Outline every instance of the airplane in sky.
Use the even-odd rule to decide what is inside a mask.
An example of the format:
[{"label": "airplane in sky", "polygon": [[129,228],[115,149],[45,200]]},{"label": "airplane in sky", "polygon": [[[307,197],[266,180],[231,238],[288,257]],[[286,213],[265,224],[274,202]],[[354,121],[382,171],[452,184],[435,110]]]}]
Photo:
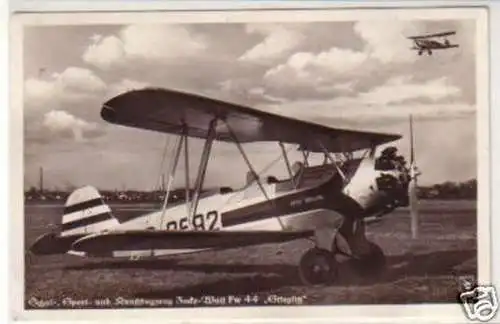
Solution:
[{"label": "airplane in sky", "polygon": [[[425,35],[413,36],[407,38],[414,40],[414,46],[410,49],[418,50],[418,55],[422,55],[425,50],[429,54],[427,55],[432,55],[432,50],[439,50],[453,48],[457,48],[460,46],[457,44],[451,44],[446,37],[457,34],[454,30],[449,32],[437,33]],[[444,39],[443,41],[435,40],[442,36]]]},{"label": "airplane in sky", "polygon": [[[367,239],[365,232],[366,219],[381,217],[402,206],[415,206],[410,193],[416,176],[395,147],[388,146],[377,156],[379,146],[401,139],[400,135],[368,132],[335,128],[278,115],[196,95],[161,88],[147,88],[126,92],[111,99],[104,104],[101,111],[102,118],[110,123],[174,135],[176,142],[171,157],[165,198],[161,209],[124,221],[117,219],[97,190],[89,185],[71,193],[65,204],[60,231],[44,234],[30,248],[32,253],[40,255],[66,253],[83,257],[124,257],[133,259],[231,248],[304,239],[312,241],[315,245],[304,253],[298,267],[300,278],[307,284],[328,284],[336,281],[338,268],[337,255],[347,256],[352,262],[352,266],[362,275],[378,275],[385,267],[385,257],[381,247]],[[215,141],[234,143],[248,168],[247,184],[242,188],[206,194],[202,192],[212,147]],[[252,165],[244,149],[244,143],[275,142],[288,175],[282,179],[271,177],[263,178]],[[190,186],[191,181],[188,142],[190,138],[203,139],[204,144],[194,184],[194,192]],[[169,196],[180,161],[184,160],[185,201],[169,204]],[[300,160],[292,164],[287,155],[292,147],[300,151]],[[312,155],[323,159],[322,163],[311,163]]]}]

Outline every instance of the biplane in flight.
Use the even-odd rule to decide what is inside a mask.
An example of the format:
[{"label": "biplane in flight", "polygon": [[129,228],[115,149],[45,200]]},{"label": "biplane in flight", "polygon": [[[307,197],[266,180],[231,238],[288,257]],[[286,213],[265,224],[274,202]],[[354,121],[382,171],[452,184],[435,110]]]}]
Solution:
[{"label": "biplane in flight", "polygon": [[[104,104],[101,111],[102,118],[110,123],[174,135],[177,140],[173,153],[165,198],[161,209],[122,222],[116,217],[95,188],[87,186],[72,192],[66,202],[60,231],[43,235],[30,248],[34,254],[52,254],[65,253],[86,257],[153,257],[282,242],[301,239],[311,240],[315,246],[304,253],[299,263],[299,274],[306,284],[325,284],[333,282],[337,276],[338,255],[348,256],[359,273],[377,273],[385,267],[385,256],[380,247],[365,237],[365,219],[386,215],[396,208],[409,205],[409,188],[413,178],[411,169],[403,166],[403,158],[393,146],[376,156],[378,146],[400,139],[400,135],[340,129],[286,117],[200,96],[165,89],[147,88],[127,92],[113,98]],[[202,191],[212,146],[215,141],[234,143],[248,168],[246,185],[241,189],[226,190],[206,195]],[[251,142],[274,142],[288,175],[282,179],[262,179],[250,162],[243,145]],[[204,142],[193,190],[190,185],[188,144],[190,138],[201,138]],[[178,164],[185,162],[185,201],[168,203]],[[285,144],[293,146],[300,159],[294,164],[290,163]],[[323,162],[314,164],[309,161],[315,153]]]},{"label": "biplane in flight", "polygon": [[[415,36],[411,36],[407,38],[414,40],[414,46],[410,49],[418,50],[418,55],[422,55],[425,50],[429,54],[427,55],[432,55],[432,50],[439,50],[459,47],[459,44],[451,44],[449,40],[445,37],[457,34],[454,30],[449,32],[437,33],[425,35]],[[443,41],[439,41],[435,39],[442,37],[445,39]]]}]

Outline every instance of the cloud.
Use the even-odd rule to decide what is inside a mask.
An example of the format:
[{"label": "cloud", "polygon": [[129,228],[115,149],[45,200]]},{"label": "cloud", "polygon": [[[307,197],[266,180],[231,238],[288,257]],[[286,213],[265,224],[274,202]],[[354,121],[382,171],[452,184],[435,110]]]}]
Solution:
[{"label": "cloud", "polygon": [[25,101],[30,102],[38,102],[42,101],[43,102],[48,100],[52,98],[54,94],[58,92],[57,86],[55,82],[47,81],[34,78],[30,78],[25,81]]},{"label": "cloud", "polygon": [[47,79],[28,78],[25,82],[25,93],[24,100],[28,110],[31,108],[46,109],[55,108],[52,106],[57,106],[59,103],[84,100],[103,92],[106,88],[105,82],[101,79],[90,70],[78,67],[69,67],[60,73],[54,73]]},{"label": "cloud", "polygon": [[106,84],[103,80],[92,71],[87,69],[76,67],[69,67],[59,73],[53,73],[45,78],[30,78],[25,81],[25,94],[24,98],[25,108],[25,118],[28,123],[37,123],[53,111],[64,111],[79,118],[93,122],[101,122],[101,118],[99,113],[102,103],[114,96],[130,90],[139,89],[149,86],[149,83],[128,78]]},{"label": "cloud", "polygon": [[434,102],[445,99],[456,98],[461,95],[461,89],[452,84],[447,77],[442,77],[420,83],[416,83],[412,81],[411,76],[398,76],[390,79],[384,84],[374,88],[367,92],[360,93],[356,98],[357,103],[371,105],[382,105],[395,104],[405,102],[423,100],[428,100]]},{"label": "cloud", "polygon": [[381,105],[360,105],[348,104],[342,100],[335,99],[331,100],[301,100],[285,103],[264,105],[260,107],[261,109],[288,116],[299,119],[307,120],[323,124],[328,124],[332,126],[341,127],[351,126],[356,127],[363,125],[369,127],[389,123],[400,120],[406,120],[410,114],[420,118],[431,119],[436,119],[459,118],[465,116],[472,116],[476,111],[475,106],[461,103],[433,104],[403,104]]},{"label": "cloud", "polygon": [[62,137],[66,137],[69,135],[76,141],[82,142],[88,137],[92,137],[100,134],[97,124],[88,122],[82,119],[76,117],[65,111],[59,110],[54,110],[45,114],[43,120],[42,125],[53,135],[57,135]]},{"label": "cloud", "polygon": [[144,60],[163,61],[180,58],[184,59],[203,54],[203,52],[207,47],[206,40],[200,35],[194,33],[181,25],[131,25],[123,28],[118,35],[98,36],[91,37],[91,43],[83,54],[82,58],[86,62],[102,69],[107,69],[117,64],[119,65],[129,63],[135,60]]},{"label": "cloud", "polygon": [[144,82],[128,79],[124,79],[120,81],[109,86],[108,91],[107,97],[110,98],[125,92],[133,90],[137,90],[145,88],[150,86],[150,84],[146,82]]},{"label": "cloud", "polygon": [[[367,126],[376,125],[381,123],[385,124],[397,120],[407,119],[410,114],[423,118],[430,119],[453,118],[457,117],[468,116],[475,113],[476,108],[474,104],[468,104],[459,100],[461,92],[459,88],[452,84],[448,78],[442,77],[422,82],[416,82],[409,76],[398,76],[390,79],[385,83],[368,91],[359,93],[354,96],[341,96],[328,99],[317,98],[292,100],[275,104],[261,104],[260,109],[269,110],[296,118],[302,118],[321,123],[325,121],[336,123],[338,127],[349,124],[356,127],[363,123]],[[350,87],[350,84],[338,84],[342,87]]]},{"label": "cloud", "polygon": [[[331,64],[320,64],[327,59],[297,59],[292,56],[287,64],[274,69],[267,72],[265,78],[265,91],[269,92],[269,96],[280,96],[289,98],[291,102],[313,102],[320,106],[325,102],[333,108],[338,107],[342,109],[359,109],[364,106],[381,106],[399,104],[413,104],[453,102],[462,104],[463,94],[462,88],[454,84],[449,77],[443,76],[427,80],[417,80],[411,75],[392,76],[383,83],[362,91],[357,87],[360,81],[356,78],[340,78],[343,73],[337,74],[337,79],[328,77],[335,73]],[[352,58],[347,60],[351,66],[347,62],[342,68],[345,73],[357,65],[362,66],[367,62],[366,58]],[[290,95],[285,95],[292,90],[296,90]]]},{"label": "cloud", "polygon": [[406,21],[391,19],[385,19],[381,20],[367,20],[357,22],[354,26],[354,30],[365,42],[364,52],[368,54],[373,58],[384,64],[393,63],[409,63],[413,62],[417,59],[415,55],[410,55],[409,50],[409,44],[405,38],[418,33],[420,23],[413,21]]},{"label": "cloud", "polygon": [[[403,133],[408,129],[407,117],[410,113],[414,115],[422,138],[418,153],[420,161],[428,158],[427,167],[435,169],[425,172],[430,182],[442,179],[460,179],[475,173],[474,126],[475,94],[475,49],[461,38],[467,38],[474,45],[474,20],[462,27],[463,21],[402,21],[388,17],[387,21],[333,22],[295,24],[222,24],[102,26],[83,26],[77,30],[60,28],[37,29],[37,34],[28,43],[64,34],[48,46],[42,43],[47,55],[37,55],[38,50],[32,50],[25,66],[26,75],[37,76],[40,68],[58,73],[26,79],[25,148],[30,161],[25,168],[34,170],[32,180],[36,181],[38,166],[54,170],[54,176],[63,181],[94,184],[113,188],[127,186],[150,188],[158,176],[158,169],[165,138],[164,134],[114,126],[104,127],[99,112],[102,104],[107,98],[129,90],[151,86],[166,87],[205,95],[301,119],[337,127]],[[210,162],[206,186],[244,181],[245,163],[234,163],[239,156],[235,147],[217,149],[214,144],[215,163]],[[462,46],[458,50],[442,51],[430,57],[416,55],[410,48],[412,44],[405,36],[450,28],[458,31],[454,40]],[[249,149],[251,162],[259,169],[280,154],[275,145],[269,149],[259,144]],[[190,155],[196,169],[203,143],[192,139]],[[146,164],[140,174],[129,173],[138,165]],[[83,65],[82,59],[91,66],[88,70],[74,67]],[[443,138],[443,124],[451,135]],[[287,171],[282,163],[278,163],[278,171]],[[449,166],[451,160],[457,168],[453,173]],[[65,44],[68,51],[59,51],[60,44]],[[89,168],[89,160],[96,165]]]},{"label": "cloud", "polygon": [[123,41],[119,38],[113,35],[105,37],[104,38],[100,35],[92,38],[92,43],[86,50],[83,55],[83,60],[88,63],[94,65],[103,69],[107,69],[115,63],[121,61],[125,57],[124,46]]},{"label": "cloud", "polygon": [[239,79],[234,79],[232,80],[226,80],[218,83],[218,88],[210,91],[205,94],[209,97],[213,97],[217,99],[244,105],[248,105],[252,106],[260,104],[282,102],[285,98],[276,97],[269,94],[266,89],[259,85],[259,82],[253,82],[249,80]]},{"label": "cloud", "polygon": [[[419,82],[414,81],[412,77],[404,75],[391,78],[386,83],[355,95],[341,96],[330,98],[307,98],[285,101],[275,104],[264,104],[258,107],[264,110],[269,110],[296,118],[309,120],[321,123],[325,121],[337,123],[338,128],[349,123],[354,126],[386,123],[397,120],[407,119],[410,114],[423,118],[430,119],[453,118],[457,117],[468,116],[475,113],[476,109],[474,104],[470,104],[460,101],[461,89],[451,83],[449,79],[445,77]],[[344,84],[340,83],[336,85],[341,88],[351,88],[350,83]]]},{"label": "cloud", "polygon": [[356,83],[352,80],[356,77],[366,73],[364,66],[366,64],[368,57],[365,53],[359,51],[334,47],[326,51],[315,54],[307,52],[301,52],[294,54],[284,63],[268,70],[264,76],[264,84],[274,93],[279,96],[291,95],[292,97],[299,96],[312,97],[326,94],[333,95],[347,91],[351,91],[351,87]]},{"label": "cloud", "polygon": [[280,76],[284,76],[290,74],[308,81],[314,81],[318,74],[322,75],[330,73],[334,73],[344,75],[360,67],[367,60],[367,55],[361,52],[348,49],[332,48],[330,50],[316,54],[305,52],[300,52],[291,56],[286,63],[273,68],[267,71],[264,77],[269,80],[276,79],[280,80]]},{"label": "cloud", "polygon": [[291,53],[285,61],[267,70],[264,76],[265,85],[275,94],[282,96],[290,95],[296,97],[336,96],[345,92],[360,91],[369,89],[392,76],[395,71],[415,70],[414,64],[420,59],[410,49],[411,44],[405,37],[415,34],[424,27],[424,23],[391,19],[383,20],[369,20],[355,22],[352,27],[353,37],[358,38],[361,42],[356,46],[340,42],[334,46],[318,51],[307,47],[308,38],[303,39],[303,43],[296,46],[302,50],[295,53]]},{"label": "cloud", "polygon": [[282,56],[298,46],[304,39],[304,35],[298,30],[290,26],[285,25],[265,24],[249,24],[246,28],[247,33],[252,34],[259,34],[264,35],[264,39],[259,43],[244,53],[238,60],[242,61],[258,63],[262,63],[282,57]]}]

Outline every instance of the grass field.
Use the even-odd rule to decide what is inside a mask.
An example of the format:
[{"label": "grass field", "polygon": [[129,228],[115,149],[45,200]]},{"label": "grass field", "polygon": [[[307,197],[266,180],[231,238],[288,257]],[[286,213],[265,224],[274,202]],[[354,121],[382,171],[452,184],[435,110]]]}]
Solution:
[{"label": "grass field", "polygon": [[[420,238],[414,241],[410,236],[410,225],[408,211],[399,209],[380,222],[368,226],[369,237],[383,248],[388,258],[388,268],[386,273],[376,280],[358,277],[351,274],[348,267],[341,268],[339,282],[331,286],[306,287],[298,281],[297,266],[301,256],[312,244],[307,241],[296,241],[278,245],[265,245],[173,257],[166,259],[132,261],[112,259],[81,259],[70,255],[40,257],[25,253],[25,287],[26,307],[56,307],[81,308],[128,306],[123,304],[108,304],[108,300],[141,300],[142,304],[134,305],[147,306],[144,301],[207,296],[251,296],[247,303],[275,304],[277,299],[269,299],[270,295],[290,298],[280,299],[278,303],[302,303],[307,305],[372,304],[393,304],[435,302],[456,302],[457,276],[466,275],[475,276],[477,271],[476,226],[476,206],[474,201],[420,201]],[[37,237],[59,224],[63,206],[45,205],[26,205],[25,210],[26,231],[25,246],[29,246]],[[149,205],[112,205],[113,212],[124,217],[137,213],[142,213],[153,207]],[[102,304],[84,303],[101,299]],[[220,305],[215,297],[210,305]]]}]

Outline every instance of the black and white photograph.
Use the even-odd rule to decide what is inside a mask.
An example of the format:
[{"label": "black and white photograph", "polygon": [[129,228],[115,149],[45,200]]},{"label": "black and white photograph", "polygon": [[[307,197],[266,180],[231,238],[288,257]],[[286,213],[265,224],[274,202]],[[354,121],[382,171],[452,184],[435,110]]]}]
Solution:
[{"label": "black and white photograph", "polygon": [[411,10],[413,9],[168,13],[21,15],[16,23],[18,56],[16,65],[20,147],[19,214],[12,216],[19,225],[13,238],[17,246],[23,309],[29,313],[45,310],[159,309],[232,309],[285,307],[282,312],[300,311],[308,306],[391,305],[450,305],[458,318],[464,318],[459,297],[464,280],[472,284],[489,280],[488,185],[488,137],[487,12],[481,8]]}]

